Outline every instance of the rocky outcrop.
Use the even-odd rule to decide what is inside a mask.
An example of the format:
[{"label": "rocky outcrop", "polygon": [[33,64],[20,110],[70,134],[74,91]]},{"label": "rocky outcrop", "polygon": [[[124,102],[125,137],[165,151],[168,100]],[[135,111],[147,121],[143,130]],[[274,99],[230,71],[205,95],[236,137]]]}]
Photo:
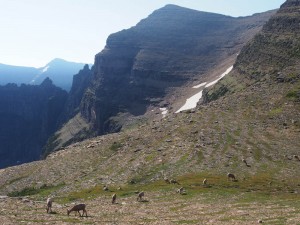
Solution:
[{"label": "rocky outcrop", "polygon": [[181,86],[190,81],[202,75],[214,66],[219,64],[222,60],[236,55],[244,44],[253,37],[274,12],[274,11],[241,18],[236,18],[210,13],[201,12],[172,5],[168,5],[155,12],[132,28],[113,34],[108,37],[105,49],[95,56],[95,69],[92,83],[85,94],[81,103],[80,113],[91,125],[97,135],[120,130],[124,121],[118,119],[125,113],[136,116],[144,114],[150,105],[157,105],[172,88]]},{"label": "rocky outcrop", "polygon": [[276,15],[271,18],[258,35],[256,35],[254,39],[243,48],[236,62],[236,69],[242,74],[246,74],[251,79],[260,79],[263,74],[276,74],[284,68],[295,64],[299,60],[300,54],[299,32],[300,28],[300,24],[299,9],[300,11],[299,1],[293,0],[287,0],[281,7]]},{"label": "rocky outcrop", "polygon": [[51,134],[58,128],[58,119],[64,106],[68,93],[53,85],[51,80],[47,77],[39,86],[25,85],[18,86],[15,84],[9,84],[5,86],[0,86],[0,162],[0,167],[4,167],[17,164],[31,161],[39,159],[42,153],[42,148]]},{"label": "rocky outcrop", "polygon": [[78,74],[74,75],[73,78],[72,86],[67,99],[66,104],[64,108],[64,112],[62,114],[62,118],[60,119],[61,123],[62,123],[69,119],[73,117],[78,113],[79,113],[80,104],[82,100],[84,93],[90,84],[92,78],[93,70],[94,69],[90,69],[88,64],[86,64],[83,69],[78,72]]},{"label": "rocky outcrop", "polygon": [[[225,95],[240,92],[244,93],[246,89],[248,93],[259,92],[265,92],[259,97],[264,96],[263,102],[257,109],[258,111],[267,112],[277,107],[283,112],[271,118],[285,125],[285,121],[294,121],[299,114],[298,105],[297,105],[300,100],[298,93],[300,92],[300,76],[299,72],[300,58],[300,15],[299,17],[300,3],[298,0],[287,0],[280,8],[276,14],[265,24],[260,32],[248,43],[243,47],[237,59],[232,73],[220,82],[210,90],[205,90],[203,94],[204,103],[208,103],[217,99]],[[283,103],[291,105],[289,110],[283,111],[282,108]],[[270,98],[273,95],[277,97]],[[268,97],[271,100],[267,101]]]}]

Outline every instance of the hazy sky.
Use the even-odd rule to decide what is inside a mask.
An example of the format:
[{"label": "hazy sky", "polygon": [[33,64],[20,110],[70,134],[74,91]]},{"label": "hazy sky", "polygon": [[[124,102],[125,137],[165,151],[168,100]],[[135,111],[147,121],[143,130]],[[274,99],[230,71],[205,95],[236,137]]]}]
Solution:
[{"label": "hazy sky", "polygon": [[89,63],[94,63],[94,55],[101,51],[105,45],[106,39],[109,34],[128,28],[135,25],[142,19],[146,17],[155,10],[162,7],[167,4],[174,4],[202,11],[214,12],[232,16],[242,16],[251,15],[257,12],[263,12],[272,9],[278,8],[286,0],[0,0],[0,63],[15,65],[41,67],[54,58],[61,58],[71,61]]}]

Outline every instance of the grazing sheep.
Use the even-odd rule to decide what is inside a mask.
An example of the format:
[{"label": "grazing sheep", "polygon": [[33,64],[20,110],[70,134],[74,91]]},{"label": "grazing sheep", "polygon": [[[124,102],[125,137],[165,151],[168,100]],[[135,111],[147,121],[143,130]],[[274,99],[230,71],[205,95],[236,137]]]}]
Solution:
[{"label": "grazing sheep", "polygon": [[178,184],[179,186],[179,182],[177,180],[173,179],[169,181],[171,182],[169,183],[174,184]]},{"label": "grazing sheep", "polygon": [[107,185],[103,186],[103,190],[106,191],[108,191],[109,190],[107,186],[105,186]]},{"label": "grazing sheep", "polygon": [[53,199],[52,198],[48,198],[47,201],[47,213],[51,213],[52,211],[52,207]]},{"label": "grazing sheep", "polygon": [[115,204],[117,196],[115,193],[112,195],[112,204]]},{"label": "grazing sheep", "polygon": [[203,183],[203,185],[204,187],[207,183],[207,179],[205,178],[202,183]]},{"label": "grazing sheep", "polygon": [[138,193],[137,201],[142,201],[142,200],[144,196],[144,192],[139,192],[141,193]]},{"label": "grazing sheep", "polygon": [[228,173],[227,176],[228,180],[235,181],[236,181],[236,178],[234,174],[230,173]]},{"label": "grazing sheep", "polygon": [[[73,211],[77,212],[74,214],[76,215],[77,213],[78,212],[80,216],[85,216],[84,215],[85,213],[87,218],[87,212],[85,208],[86,208],[86,205],[84,204],[79,204],[72,207],[72,208],[67,210],[67,214],[69,217],[69,214]],[[81,215],[79,211],[83,210],[81,211],[83,211],[82,215]]]},{"label": "grazing sheep", "polygon": [[168,178],[164,178],[164,181],[169,184],[170,184],[170,180]]},{"label": "grazing sheep", "polygon": [[186,192],[182,186],[181,188],[179,188],[176,192],[180,194],[186,194]]},{"label": "grazing sheep", "polygon": [[297,160],[300,161],[300,159],[298,155],[294,155],[293,157]]}]

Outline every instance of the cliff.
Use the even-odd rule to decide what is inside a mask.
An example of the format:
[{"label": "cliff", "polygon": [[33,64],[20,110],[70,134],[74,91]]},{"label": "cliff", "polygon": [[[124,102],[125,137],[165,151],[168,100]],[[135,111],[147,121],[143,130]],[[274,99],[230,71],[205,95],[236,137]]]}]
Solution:
[{"label": "cliff", "polygon": [[39,159],[42,154],[42,148],[51,134],[58,128],[58,119],[64,106],[67,97],[67,93],[53,85],[51,80],[47,78],[39,86],[25,85],[18,86],[14,84],[9,84],[5,86],[0,86],[0,162],[0,167],[5,167]]},{"label": "cliff", "polygon": [[[248,17],[235,18],[217,14],[201,12],[172,5],[168,5],[154,12],[132,28],[113,34],[108,37],[105,49],[95,56],[94,76],[89,87],[86,92],[81,103],[80,114],[90,125],[92,131],[98,135],[119,131],[126,122],[126,118],[142,115],[146,113],[150,106],[159,107],[162,103],[166,95],[171,93],[174,88],[181,87],[187,83],[202,76],[210,69],[229,58],[235,58],[244,44],[252,38],[261,28],[274,12],[269,12]],[[164,104],[171,104],[170,101]]]}]

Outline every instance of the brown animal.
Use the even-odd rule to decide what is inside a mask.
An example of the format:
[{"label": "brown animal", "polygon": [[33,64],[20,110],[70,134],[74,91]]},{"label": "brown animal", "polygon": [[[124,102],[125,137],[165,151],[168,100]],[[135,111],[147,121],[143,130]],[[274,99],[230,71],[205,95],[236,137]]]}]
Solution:
[{"label": "brown animal", "polygon": [[228,180],[235,181],[236,181],[236,178],[234,174],[230,173],[228,173],[227,176]]},{"label": "brown animal", "polygon": [[203,183],[204,187],[207,183],[207,179],[205,178],[202,183]]},{"label": "brown animal", "polygon": [[297,160],[300,161],[300,159],[298,155],[294,155],[293,157]]},{"label": "brown animal", "polygon": [[169,184],[170,184],[170,180],[168,178],[164,178],[164,181]]},{"label": "brown animal", "polygon": [[48,198],[47,201],[47,213],[51,213],[52,211],[52,207],[53,199],[52,198]]},{"label": "brown animal", "polygon": [[181,194],[185,194],[186,192],[183,187],[182,187],[178,189],[177,192],[177,193]]},{"label": "brown animal", "polygon": [[142,200],[144,196],[144,192],[139,192],[141,193],[138,193],[137,201],[142,201]]},{"label": "brown animal", "polygon": [[107,186],[105,186],[107,185],[103,186],[103,190],[106,191],[108,191],[109,190]]},{"label": "brown animal", "polygon": [[173,179],[169,181],[171,182],[169,183],[174,184],[178,184],[179,186],[179,182],[177,180]]},{"label": "brown animal", "polygon": [[[78,212],[80,216],[85,216],[83,215],[85,214],[87,218],[87,216],[86,205],[84,204],[79,204],[72,207],[72,208],[67,210],[67,214],[69,217],[69,214],[73,211],[77,212],[74,214],[76,215],[77,213]],[[81,209],[83,211],[82,215],[80,214]]]},{"label": "brown animal", "polygon": [[115,204],[117,196],[115,193],[112,195],[112,204]]}]

